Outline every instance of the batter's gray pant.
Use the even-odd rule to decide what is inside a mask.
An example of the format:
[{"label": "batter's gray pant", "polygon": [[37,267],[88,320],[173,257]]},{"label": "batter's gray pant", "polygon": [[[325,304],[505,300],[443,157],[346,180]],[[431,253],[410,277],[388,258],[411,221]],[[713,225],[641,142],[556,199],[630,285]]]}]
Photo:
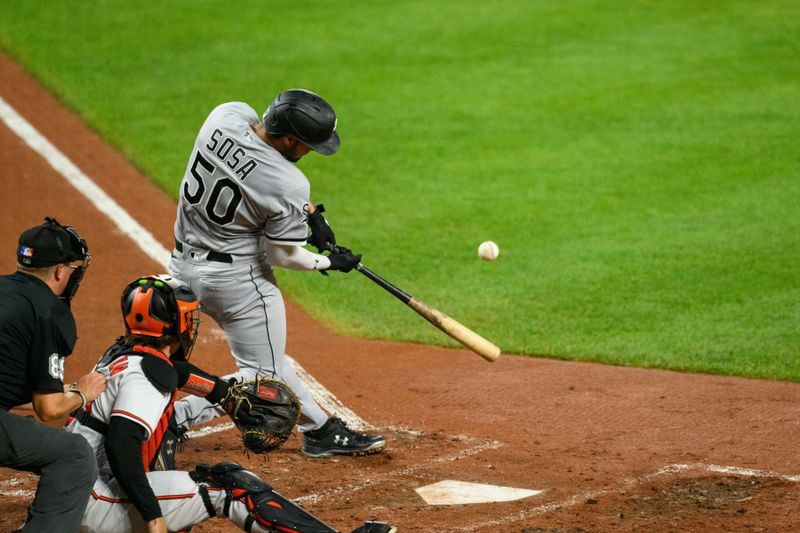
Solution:
[{"label": "batter's gray pant", "polygon": [[33,473],[40,476],[35,498],[28,510],[28,518],[22,532],[73,533],[78,530],[94,483],[98,476],[98,468],[92,448],[81,435],[69,433],[62,429],[50,427],[36,422],[31,418],[19,416],[0,409],[0,466]]},{"label": "batter's gray pant", "polygon": [[[318,429],[329,417],[315,401],[306,386],[299,378],[293,365],[285,358],[286,336],[286,320],[284,302],[272,269],[264,254],[247,258],[237,256],[231,264],[207,260],[208,251],[183,244],[183,252],[174,251],[170,265],[171,274],[189,286],[199,299],[202,311],[216,321],[224,331],[239,371],[224,377],[248,380],[257,376],[276,377],[286,382],[298,396],[301,402],[301,417],[297,428],[302,432]],[[176,422],[186,428],[206,422],[225,413],[220,407],[212,405],[203,398],[189,395],[174,404]]]}]

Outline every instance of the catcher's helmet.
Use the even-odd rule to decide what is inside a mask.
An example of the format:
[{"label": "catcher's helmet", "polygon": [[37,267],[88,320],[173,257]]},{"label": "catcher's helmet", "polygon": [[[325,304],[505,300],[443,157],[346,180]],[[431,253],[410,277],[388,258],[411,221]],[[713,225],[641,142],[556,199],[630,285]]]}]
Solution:
[{"label": "catcher's helmet", "polygon": [[340,139],[336,131],[337,120],[334,110],[324,99],[312,92],[302,89],[291,89],[278,94],[263,115],[263,122],[266,129],[271,135],[292,135],[318,153],[325,155],[332,155],[337,151],[340,145]]},{"label": "catcher's helmet", "polygon": [[182,349],[172,354],[171,358],[188,360],[197,337],[197,332],[200,320],[199,313],[199,303],[194,293],[185,285],[178,280],[166,275],[152,275],[139,278],[128,284],[123,292],[121,301],[122,313],[126,326],[127,333],[157,338],[167,335],[174,336],[180,343]]}]

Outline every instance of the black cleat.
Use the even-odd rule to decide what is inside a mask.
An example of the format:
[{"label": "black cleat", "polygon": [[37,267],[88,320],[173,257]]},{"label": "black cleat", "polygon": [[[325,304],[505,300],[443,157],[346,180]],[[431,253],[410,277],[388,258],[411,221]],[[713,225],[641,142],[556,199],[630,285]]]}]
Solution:
[{"label": "black cleat", "polygon": [[367,521],[364,525],[355,529],[350,533],[395,533],[397,530],[397,528],[383,522],[371,521]]},{"label": "black cleat", "polygon": [[306,455],[312,457],[322,457],[336,455],[364,455],[376,453],[384,449],[386,445],[385,437],[368,435],[349,429],[341,419],[332,416],[322,427],[316,430],[304,433],[301,451]]}]

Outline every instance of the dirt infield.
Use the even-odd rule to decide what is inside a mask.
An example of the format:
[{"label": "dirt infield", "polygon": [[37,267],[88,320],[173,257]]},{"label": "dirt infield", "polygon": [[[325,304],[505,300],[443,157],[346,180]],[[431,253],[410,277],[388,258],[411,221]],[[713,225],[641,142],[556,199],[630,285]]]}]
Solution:
[{"label": "dirt infield", "polygon": [[[389,438],[387,453],[363,458],[308,459],[299,452],[300,437],[295,436],[278,452],[262,457],[244,455],[233,429],[192,439],[178,459],[180,468],[191,469],[196,462],[238,461],[257,472],[282,492],[344,532],[370,517],[388,520],[404,531],[445,532],[454,531],[800,531],[800,384],[636,369],[504,355],[492,365],[468,351],[342,337],[327,331],[289,301],[289,353],[345,405]],[[74,305],[80,336],[75,355],[67,361],[67,380],[84,373],[119,331],[118,296],[123,285],[136,276],[162,270],[4,123],[0,123],[0,174],[4,200],[0,218],[0,273],[13,271],[15,243],[20,232],[48,215],[77,227],[88,241],[94,259]],[[0,54],[0,96],[167,247],[171,247],[175,203],[6,57]],[[539,490],[543,493],[513,502],[428,506],[413,489],[445,479]],[[23,520],[36,477],[0,468],[0,531],[10,531]],[[197,347],[194,362],[216,373],[233,370],[225,341],[206,320],[204,341]],[[192,531],[235,531],[230,523],[215,518]]]}]

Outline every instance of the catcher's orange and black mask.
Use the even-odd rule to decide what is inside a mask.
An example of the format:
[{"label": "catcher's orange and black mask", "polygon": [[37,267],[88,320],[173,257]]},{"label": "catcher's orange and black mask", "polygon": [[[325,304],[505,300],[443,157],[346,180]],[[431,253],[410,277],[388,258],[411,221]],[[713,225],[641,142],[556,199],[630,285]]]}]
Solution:
[{"label": "catcher's orange and black mask", "polygon": [[189,288],[177,279],[166,275],[152,275],[139,278],[128,284],[123,292],[121,300],[122,313],[126,326],[126,333],[156,338],[168,335],[174,336],[180,343],[181,349],[172,354],[173,359],[188,360],[193,347],[196,341],[200,318],[199,312],[200,308],[197,298]]}]

